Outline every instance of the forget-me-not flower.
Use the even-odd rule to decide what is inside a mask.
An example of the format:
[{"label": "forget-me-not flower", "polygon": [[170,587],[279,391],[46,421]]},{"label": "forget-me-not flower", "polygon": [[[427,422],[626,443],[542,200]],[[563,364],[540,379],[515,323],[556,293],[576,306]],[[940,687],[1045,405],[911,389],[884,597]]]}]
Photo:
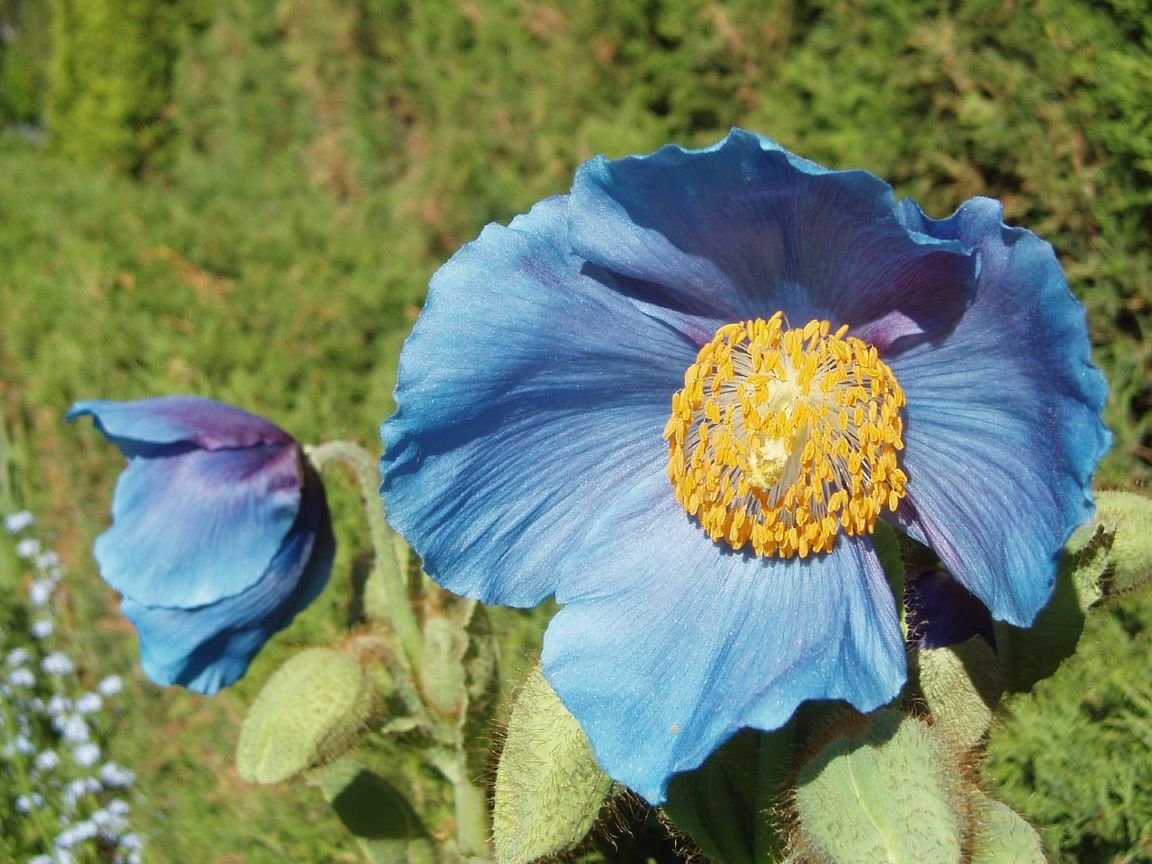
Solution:
[{"label": "forget-me-not flower", "polygon": [[1103,378],[1091,364],[1083,307],[1071,296],[1051,247],[1026,230],[1005,226],[998,202],[974,198],[945,220],[932,219],[869,172],[827,170],[751,133],[736,130],[718,144],[698,151],[669,146],[647,157],[592,161],[579,168],[571,193],[543,201],[506,227],[490,225],[433,276],[426,305],[401,355],[394,416],[384,423],[383,493],[392,523],[420,554],[430,575],[449,590],[495,603],[530,607],[552,594],[561,605],[543,640],[544,674],[584,728],[604,769],[654,803],[662,802],[671,774],[694,768],[739,728],[778,729],[805,699],[842,699],[867,712],[895,698],[906,679],[905,654],[896,605],[870,536],[881,518],[933,549],[953,577],[998,619],[1027,626],[1051,595],[1059,552],[1073,528],[1091,515],[1090,475],[1110,440],[1098,417],[1106,394]]},{"label": "forget-me-not flower", "polygon": [[114,493],[112,527],[97,539],[95,553],[103,578],[123,596],[122,609],[140,632],[143,670],[158,684],[177,684],[208,694],[239,679],[269,637],[284,627],[318,595],[330,574],[335,546],[323,484],[296,441],[269,421],[231,406],[194,396],[172,396],[130,402],[90,401],[75,403],[67,417],[92,416],[98,428],[130,459]]}]

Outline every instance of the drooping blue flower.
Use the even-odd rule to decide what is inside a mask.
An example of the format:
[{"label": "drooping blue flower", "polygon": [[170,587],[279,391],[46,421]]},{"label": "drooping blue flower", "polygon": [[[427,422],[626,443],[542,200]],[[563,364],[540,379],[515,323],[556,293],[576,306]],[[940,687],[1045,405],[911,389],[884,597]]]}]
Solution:
[{"label": "drooping blue flower", "polygon": [[432,577],[451,591],[499,604],[531,607],[553,594],[562,607],[544,635],[544,673],[585,730],[604,769],[654,803],[663,800],[671,774],[694,768],[739,728],[778,729],[805,699],[842,699],[867,712],[896,697],[907,675],[897,609],[869,535],[880,517],[934,550],[946,568],[999,619],[1027,626],[1052,593],[1058,555],[1071,530],[1091,515],[1090,475],[1111,439],[1099,419],[1106,385],[1091,362],[1083,309],[1070,294],[1051,247],[1026,230],[1004,226],[998,202],[973,198],[947,219],[932,220],[869,172],[827,170],[749,132],[738,130],[703,151],[668,146],[651,155],[583,164],[568,195],[547,199],[506,227],[490,225],[434,275],[424,310],[401,354],[394,415],[384,423],[383,493],[392,524],[407,537]]},{"label": "drooping blue flower", "polygon": [[68,420],[91,414],[98,428],[130,461],[118,482],[112,506],[113,526],[96,540],[95,553],[103,578],[122,595],[122,610],[139,631],[143,668],[152,680],[210,694],[240,679],[266,640],[289,624],[321,591],[331,570],[335,546],[323,483],[295,440],[267,420],[223,403],[191,396],[174,396],[127,402],[82,400],[71,407]]}]

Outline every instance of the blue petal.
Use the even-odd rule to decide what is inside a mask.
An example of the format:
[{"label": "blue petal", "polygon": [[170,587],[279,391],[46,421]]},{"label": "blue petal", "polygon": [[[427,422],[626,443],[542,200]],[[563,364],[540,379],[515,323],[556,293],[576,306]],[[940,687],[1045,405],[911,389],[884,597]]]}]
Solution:
[{"label": "blue petal", "polygon": [[1090,362],[1084,310],[1069,292],[1052,248],[1026,230],[1003,226],[998,202],[975,198],[946,220],[928,220],[913,203],[903,202],[899,214],[909,229],[960,242],[975,252],[979,265],[976,299],[953,331],[944,339],[923,341],[885,357],[907,395],[904,466],[909,477],[908,494],[898,514],[911,536],[933,547],[948,570],[988,607],[996,618],[1027,627],[1052,594],[1058,556],[1072,530],[1091,516],[1090,474],[1110,444],[1110,435],[1098,418],[1107,392],[1102,375]]},{"label": "blue petal", "polygon": [[763,559],[735,553],[711,541],[671,497],[664,477],[642,477],[617,512],[614,535],[597,547],[573,549],[555,567],[584,573],[558,600],[566,605],[551,622],[545,637],[543,657],[545,675],[588,734],[598,760],[609,774],[656,804],[662,802],[671,774],[694,768],[741,727],[772,730],[786,723],[804,699],[844,699],[866,712],[895,698],[906,677],[905,657],[895,602],[869,540],[840,537],[832,553],[805,559]]},{"label": "blue petal", "polygon": [[306,485],[300,516],[262,577],[244,593],[199,608],[183,609],[144,605],[126,597],[121,608],[139,631],[143,669],[152,680],[163,685],[178,684],[200,693],[211,694],[241,678],[255,655],[272,635],[285,627],[316,598],[324,586],[331,571],[335,546],[325,494],[318,477],[312,477]]},{"label": "blue petal", "polygon": [[736,129],[723,141],[709,149],[692,151],[669,145],[651,156],[615,160],[593,159],[578,170],[571,197],[572,247],[594,265],[650,285],[647,300],[722,323],[785,312],[796,326],[818,317],[860,328],[886,321],[870,335],[874,343],[914,333],[929,333],[954,323],[970,299],[973,288],[973,262],[960,244],[907,231],[894,217],[891,187],[864,171],[829,171],[797,158],[766,139]]},{"label": "blue petal", "polygon": [[158,458],[134,457],[118,481],[113,502],[111,528],[97,539],[94,552],[106,582],[139,604],[186,608],[209,604],[249,589],[265,572],[297,517],[300,503],[301,456],[297,445],[271,444],[238,449],[191,451]]},{"label": "blue petal", "polygon": [[275,443],[286,444],[292,440],[287,434],[265,419],[229,405],[195,396],[171,396],[132,401],[87,400],[75,403],[66,416],[69,421],[90,414],[99,430],[127,456],[149,455],[166,446],[183,444],[208,449],[236,448]]},{"label": "blue petal", "polygon": [[607,274],[589,274],[566,247],[566,200],[552,198],[506,228],[491,226],[454,256],[434,277],[425,308],[402,352],[396,395],[398,410],[381,428],[385,447],[383,493],[390,520],[420,554],[430,575],[451,591],[509,605],[533,605],[557,590],[557,562],[596,543],[597,532],[611,530],[613,502],[631,486],[638,471],[663,473],[668,451],[660,435],[671,409],[671,397],[697,353],[697,344],[680,332],[640,312],[627,295],[600,281]]}]

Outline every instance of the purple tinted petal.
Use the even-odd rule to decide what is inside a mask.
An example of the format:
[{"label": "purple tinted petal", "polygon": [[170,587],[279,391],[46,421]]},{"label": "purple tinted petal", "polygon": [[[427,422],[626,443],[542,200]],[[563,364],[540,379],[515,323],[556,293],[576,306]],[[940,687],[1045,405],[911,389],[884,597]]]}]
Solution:
[{"label": "purple tinted petal", "polygon": [[905,602],[908,623],[909,641],[921,648],[930,649],[962,643],[977,635],[982,636],[992,647],[996,645],[992,617],[984,605],[946,572],[938,569],[908,573],[905,589]]},{"label": "purple tinted petal", "polygon": [[154,682],[164,685],[178,684],[196,692],[211,694],[241,678],[256,654],[273,634],[288,626],[297,614],[305,609],[322,590],[330,573],[336,549],[324,489],[319,479],[310,471],[299,518],[261,578],[243,593],[198,608],[184,609],[147,606],[126,597],[121,607],[139,631],[143,669]]},{"label": "purple tinted petal", "polygon": [[170,396],[133,401],[88,400],[75,403],[66,416],[69,421],[89,414],[101,432],[120,448],[126,456],[151,453],[155,446],[186,444],[206,449],[239,448],[263,444],[288,444],[293,439],[275,425],[258,416],[226,404],[194,396]]},{"label": "purple tinted petal", "polygon": [[1091,362],[1083,307],[1071,296],[1051,247],[1026,230],[1004,227],[998,202],[975,198],[946,220],[928,220],[913,204],[903,204],[900,215],[911,229],[961,241],[977,254],[979,272],[976,298],[953,332],[941,340],[919,340],[903,351],[900,342],[886,359],[907,395],[904,466],[909,477],[908,494],[897,514],[910,535],[935,549],[945,567],[989,608],[995,618],[1027,627],[1051,595],[1059,554],[1072,530],[1092,514],[1090,476],[1111,438],[1099,418],[1106,391],[1103,377]]},{"label": "purple tinted petal", "polygon": [[766,139],[738,130],[713,148],[691,151],[669,145],[651,156],[591,161],[578,170],[571,195],[572,245],[588,262],[648,286],[642,299],[711,321],[728,322],[785,312],[796,326],[818,317],[859,328],[899,311],[902,334],[933,332],[952,325],[969,302],[973,289],[974,262],[957,243],[906,230],[895,218],[891,190],[883,181],[864,171],[828,171],[791,155]]},{"label": "purple tinted petal", "polygon": [[183,608],[202,606],[245,591],[262,577],[297,517],[300,503],[301,455],[296,444],[266,444],[243,449],[199,450],[158,458],[135,457],[120,477],[113,500],[113,526],[96,540],[95,553],[103,577],[116,589],[139,604]]}]

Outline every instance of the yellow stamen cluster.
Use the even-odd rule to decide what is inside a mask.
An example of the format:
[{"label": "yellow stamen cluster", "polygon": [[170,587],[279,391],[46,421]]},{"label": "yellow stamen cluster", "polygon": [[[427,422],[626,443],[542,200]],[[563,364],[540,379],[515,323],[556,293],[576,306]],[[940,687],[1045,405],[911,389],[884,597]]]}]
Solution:
[{"label": "yellow stamen cluster", "polygon": [[756,555],[787,558],[831,551],[837,534],[870,534],[884,507],[894,510],[904,495],[907,477],[897,464],[897,452],[903,448],[900,410],[905,404],[903,390],[874,347],[846,334],[847,326],[832,333],[829,321],[812,320],[802,328],[788,329],[780,312],[768,318],[723,325],[685,373],[684,388],[673,395],[671,416],[663,433],[669,444],[668,474],[678,500],[714,540],[724,540],[738,551],[750,542]]}]

